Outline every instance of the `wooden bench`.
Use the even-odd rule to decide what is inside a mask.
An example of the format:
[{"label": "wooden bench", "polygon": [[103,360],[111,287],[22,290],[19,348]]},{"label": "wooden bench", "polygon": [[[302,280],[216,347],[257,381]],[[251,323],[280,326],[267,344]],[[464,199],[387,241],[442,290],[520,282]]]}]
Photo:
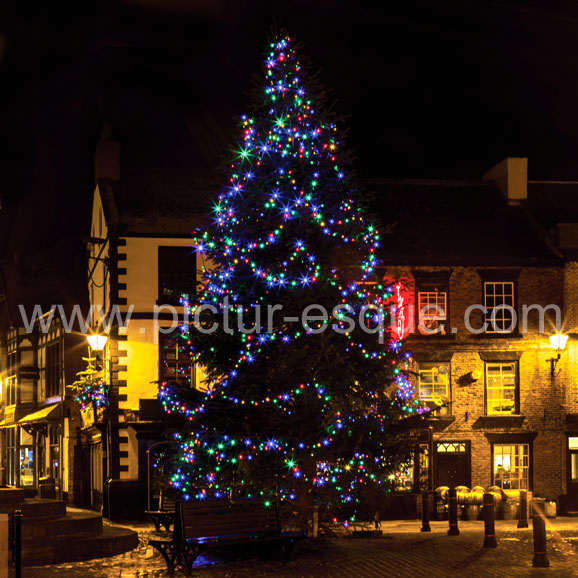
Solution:
[{"label": "wooden bench", "polygon": [[170,531],[170,526],[174,523],[175,515],[175,508],[176,500],[171,494],[161,489],[159,500],[159,509],[157,510],[145,512],[152,520],[158,533],[161,529],[163,525],[167,531]]},{"label": "wooden bench", "polygon": [[274,552],[280,555],[288,555],[298,541],[304,537],[302,533],[294,533],[282,532],[275,506],[265,507],[262,499],[248,498],[240,498],[233,500],[210,500],[198,502],[177,502],[175,509],[175,520],[172,539],[150,539],[149,544],[158,550],[164,558],[169,573],[173,574],[176,567],[180,566],[186,575],[190,575],[194,562],[198,556],[210,550],[218,550],[245,543],[261,543],[266,546],[268,553]]}]

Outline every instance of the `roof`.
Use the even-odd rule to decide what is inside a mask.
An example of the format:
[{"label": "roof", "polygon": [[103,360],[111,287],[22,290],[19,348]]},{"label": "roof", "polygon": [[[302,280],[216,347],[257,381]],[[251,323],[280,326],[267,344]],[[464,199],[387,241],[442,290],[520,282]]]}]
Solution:
[{"label": "roof", "polygon": [[498,189],[489,181],[404,180],[374,180],[367,183],[365,188],[373,211],[378,214],[384,228],[381,254],[384,264],[426,266],[501,266],[562,265],[562,261],[548,246],[522,207],[509,206]]},{"label": "roof", "polygon": [[527,205],[535,216],[546,229],[549,230],[558,223],[566,223],[571,222],[578,223],[578,181],[529,181],[528,183],[528,194]]},{"label": "roof", "polygon": [[[119,181],[112,184],[113,197],[121,231],[128,234],[190,235],[194,229],[198,227],[205,215],[214,186],[210,179],[198,170],[178,169],[162,169],[158,168],[142,169],[121,168]],[[114,214],[110,209],[108,214]]]}]

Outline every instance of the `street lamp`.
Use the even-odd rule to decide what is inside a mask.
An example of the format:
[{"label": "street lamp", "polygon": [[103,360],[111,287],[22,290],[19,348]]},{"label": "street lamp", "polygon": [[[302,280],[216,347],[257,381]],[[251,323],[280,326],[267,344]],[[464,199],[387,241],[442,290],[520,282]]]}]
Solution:
[{"label": "street lamp", "polygon": [[101,335],[97,333],[93,334],[87,335],[87,340],[91,350],[98,352],[103,350],[107,344],[108,338],[106,335]]},{"label": "street lamp", "polygon": [[549,337],[550,342],[552,349],[556,352],[556,356],[547,360],[550,362],[551,368],[551,376],[555,376],[555,369],[558,362],[560,360],[562,351],[565,349],[568,339],[568,335],[558,333]]}]

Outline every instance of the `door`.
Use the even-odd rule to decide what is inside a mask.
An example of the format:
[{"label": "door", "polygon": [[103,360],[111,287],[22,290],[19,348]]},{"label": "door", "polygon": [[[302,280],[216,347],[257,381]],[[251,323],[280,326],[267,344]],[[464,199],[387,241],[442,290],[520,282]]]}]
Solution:
[{"label": "door", "polygon": [[470,487],[470,457],[469,444],[466,442],[447,442],[441,443],[437,442],[436,447],[436,487],[442,486],[446,486],[450,488],[458,486],[465,486]]},{"label": "door", "polygon": [[578,511],[578,437],[568,437],[567,454],[567,511]]}]

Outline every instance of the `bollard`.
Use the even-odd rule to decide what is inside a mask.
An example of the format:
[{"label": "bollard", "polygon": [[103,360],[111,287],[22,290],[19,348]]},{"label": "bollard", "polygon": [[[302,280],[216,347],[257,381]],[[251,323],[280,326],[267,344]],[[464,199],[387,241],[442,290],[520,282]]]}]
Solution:
[{"label": "bollard", "polygon": [[457,493],[455,488],[451,488],[448,493],[448,515],[449,523],[448,536],[455,536],[459,535],[458,522],[457,499]]},{"label": "bollard", "polygon": [[21,534],[22,512],[21,510],[15,510],[13,518],[14,522],[14,550],[15,572],[15,578],[21,578]]},{"label": "bollard", "polygon": [[527,490],[520,490],[520,496],[518,512],[518,521],[517,528],[528,528],[527,497]]},{"label": "bollard", "polygon": [[313,508],[312,523],[312,533],[311,537],[315,539],[319,538],[318,537],[319,519],[319,507],[316,503]]},{"label": "bollard", "polygon": [[422,512],[422,523],[421,532],[431,532],[430,522],[429,501],[429,493],[425,490],[422,494],[422,506],[421,504]]},{"label": "bollard", "polygon": [[542,502],[532,501],[532,516],[533,532],[534,548],[533,567],[545,568],[549,567],[549,560],[547,554],[547,545],[545,521],[544,510],[544,503]]},{"label": "bollard", "polygon": [[497,542],[495,536],[495,524],[494,501],[493,495],[488,493],[484,493],[483,498],[483,510],[485,533],[483,547],[486,548],[497,548]]}]

